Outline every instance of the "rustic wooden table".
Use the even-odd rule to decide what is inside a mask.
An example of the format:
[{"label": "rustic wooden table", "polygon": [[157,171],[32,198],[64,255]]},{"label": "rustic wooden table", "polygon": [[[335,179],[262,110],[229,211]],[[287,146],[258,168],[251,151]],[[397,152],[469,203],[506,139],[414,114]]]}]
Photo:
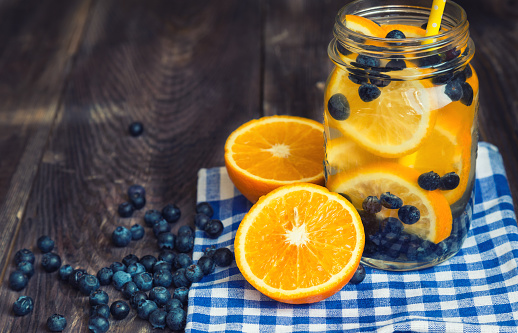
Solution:
[{"label": "rustic wooden table", "polygon": [[[190,1],[85,0],[1,0],[0,8],[0,332],[26,332],[45,331],[46,317],[59,312],[68,318],[68,332],[87,331],[88,299],[65,284],[58,282],[57,273],[45,274],[40,265],[40,256],[35,240],[44,233],[52,236],[64,263],[84,268],[92,273],[130,253],[141,255],[157,252],[155,240],[150,236],[125,248],[114,248],[109,237],[116,226],[141,223],[144,209],[129,219],[118,218],[117,207],[125,198],[126,189],[133,184],[143,184],[148,192],[146,209],[160,208],[167,203],[175,203],[182,209],[182,218],[172,231],[185,224],[193,225],[198,168],[223,166],[223,145],[228,134],[239,125],[253,118],[275,114],[291,114],[321,120],[323,84],[332,65],[326,54],[336,13],[348,0]],[[496,144],[503,156],[516,207],[518,196],[518,61],[517,17],[505,16],[507,10],[491,10],[479,2],[466,0],[461,3],[467,11],[477,51],[473,62],[481,83],[480,128],[481,140]],[[22,292],[13,292],[7,285],[8,275],[14,269],[13,254],[21,248],[32,249],[36,255],[36,273]],[[150,324],[132,315],[123,321],[111,321],[111,332],[151,332]],[[14,317],[11,304],[22,294],[29,295],[36,301],[33,314],[23,317]],[[145,134],[137,138],[129,137],[127,127],[133,121],[143,121]],[[112,300],[120,298],[120,293],[109,291]]]}]

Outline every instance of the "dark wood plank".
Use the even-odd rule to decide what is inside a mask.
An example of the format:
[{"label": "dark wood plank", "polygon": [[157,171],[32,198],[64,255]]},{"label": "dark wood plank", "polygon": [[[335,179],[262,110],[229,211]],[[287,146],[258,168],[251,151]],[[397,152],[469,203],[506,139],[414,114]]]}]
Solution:
[{"label": "dark wood plank", "polygon": [[[196,195],[197,172],[201,167],[223,166],[223,146],[228,134],[240,124],[260,114],[260,46],[261,11],[258,4],[235,0],[222,2],[206,1],[177,2],[155,1],[102,1],[95,2],[63,96],[63,100],[31,194],[15,248],[34,248],[38,235],[47,234],[56,240],[57,250],[66,264],[84,268],[93,273],[130,253],[140,256],[158,253],[156,242],[149,228],[144,239],[125,248],[115,248],[110,241],[111,234],[117,225],[143,224],[142,217],[146,209],[161,208],[167,203],[175,203],[182,209],[182,217],[172,231],[185,224],[192,224]],[[42,273],[37,255],[37,272],[23,293],[33,296],[36,303],[34,313],[26,317],[0,321],[0,331],[37,331],[51,313],[60,312],[68,318],[69,331],[82,332],[87,330],[88,299],[66,285],[58,282],[55,274]],[[116,213],[118,204],[126,200],[125,191],[133,183],[143,184],[147,190],[147,205],[131,218],[121,219]],[[129,318],[119,322],[112,320],[110,332],[152,331],[148,322],[138,319],[133,311]],[[145,133],[136,139],[127,134],[128,125],[135,120],[143,121]],[[2,289],[2,297],[6,300],[0,307],[1,313],[8,313],[16,294]],[[105,288],[113,301],[123,297],[112,288]]]},{"label": "dark wood plank", "polygon": [[89,1],[78,0],[72,1],[53,0],[45,3],[36,1],[15,2],[11,1],[0,3],[0,83],[0,170],[0,223],[2,227],[2,236],[0,240],[0,280],[2,280],[6,269],[7,258],[12,248],[12,241],[19,227],[45,145],[48,139],[57,110],[63,86],[74,50],[80,37],[88,10]]}]

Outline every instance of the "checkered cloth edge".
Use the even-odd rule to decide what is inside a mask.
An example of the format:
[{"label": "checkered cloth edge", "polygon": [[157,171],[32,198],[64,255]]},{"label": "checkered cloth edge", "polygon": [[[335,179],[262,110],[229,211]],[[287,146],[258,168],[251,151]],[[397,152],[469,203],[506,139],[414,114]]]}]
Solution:
[{"label": "checkered cloth edge", "polygon": [[[272,300],[255,290],[243,277],[234,263],[228,268],[217,267],[215,271],[190,288],[186,332],[357,332],[361,331],[394,332],[518,332],[518,229],[511,196],[501,156],[495,146],[484,142],[479,143],[473,219],[468,236],[460,252],[448,261],[432,268],[410,272],[391,272],[366,268],[367,276],[363,282],[357,285],[346,285],[340,292],[321,302],[307,305],[289,305]],[[224,224],[223,234],[217,239],[209,239],[202,230],[197,230],[193,255],[194,260],[199,259],[207,246],[227,247],[233,251],[233,240],[240,222],[252,205],[232,186],[224,167],[199,170],[198,187],[198,202],[208,201],[214,206],[215,214]]]}]

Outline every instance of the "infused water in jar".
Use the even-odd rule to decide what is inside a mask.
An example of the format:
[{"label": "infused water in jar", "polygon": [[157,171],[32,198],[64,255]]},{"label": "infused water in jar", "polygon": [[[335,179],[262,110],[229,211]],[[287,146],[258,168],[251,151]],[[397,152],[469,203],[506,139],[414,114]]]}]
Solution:
[{"label": "infused water in jar", "polygon": [[326,83],[324,98],[324,117],[326,152],[324,165],[327,187],[349,199],[359,212],[365,229],[366,241],[362,263],[375,268],[398,271],[426,268],[440,263],[455,255],[460,249],[469,229],[472,214],[477,146],[477,115],[479,88],[476,72],[470,64],[476,48],[470,38],[466,12],[451,0],[446,3],[439,34],[429,37],[425,36],[432,0],[357,0],[342,8],[337,16],[334,28],[334,37],[329,45],[328,54],[335,65]]}]

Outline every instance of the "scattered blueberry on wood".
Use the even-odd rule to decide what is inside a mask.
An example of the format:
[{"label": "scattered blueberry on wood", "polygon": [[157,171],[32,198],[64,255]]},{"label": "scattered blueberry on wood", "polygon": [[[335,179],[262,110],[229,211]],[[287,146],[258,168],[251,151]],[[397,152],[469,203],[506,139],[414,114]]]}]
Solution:
[{"label": "scattered blueberry on wood", "polygon": [[113,302],[110,307],[110,312],[113,318],[117,320],[121,320],[127,317],[130,311],[130,307],[127,302],[120,300],[116,300],[118,301]]},{"label": "scattered blueberry on wood", "polygon": [[24,316],[32,312],[34,307],[34,302],[32,298],[28,296],[20,296],[13,304],[13,311],[16,316]]},{"label": "scattered blueberry on wood", "polygon": [[140,273],[136,275],[132,278],[132,280],[137,286],[140,291],[150,291],[153,286],[153,278],[150,272],[143,272],[145,273]]},{"label": "scattered blueberry on wood", "polygon": [[47,327],[50,332],[59,332],[64,331],[67,325],[67,321],[65,317],[63,315],[59,314],[54,314],[47,318],[46,325]]},{"label": "scattered blueberry on wood", "polygon": [[14,270],[9,276],[9,286],[12,290],[17,291],[19,291],[23,289],[27,286],[29,278],[22,272],[18,270]]},{"label": "scattered blueberry on wood", "polygon": [[137,121],[130,124],[128,130],[130,135],[134,137],[138,137],[139,136],[143,133],[144,129],[144,127],[142,123]]},{"label": "scattered blueberry on wood", "polygon": [[37,246],[40,250],[43,253],[47,253],[53,250],[54,248],[55,243],[54,242],[49,236],[45,235],[42,236],[37,239]]},{"label": "scattered blueberry on wood", "polygon": [[104,333],[108,331],[110,325],[108,319],[104,317],[100,316],[92,316],[94,317],[90,317],[89,321],[88,326],[89,331],[93,333]]},{"label": "scattered blueberry on wood", "polygon": [[134,208],[132,204],[129,202],[122,202],[118,207],[118,212],[119,216],[124,218],[132,216],[134,212]]},{"label": "scattered blueberry on wood", "polygon": [[155,309],[149,316],[149,321],[152,326],[153,329],[164,329],[166,325],[166,319],[168,312],[167,312],[162,309]]},{"label": "scattered blueberry on wood", "polygon": [[41,265],[44,270],[48,273],[51,273],[57,271],[61,266],[61,259],[59,255],[55,253],[51,252],[43,254],[41,261]]}]

